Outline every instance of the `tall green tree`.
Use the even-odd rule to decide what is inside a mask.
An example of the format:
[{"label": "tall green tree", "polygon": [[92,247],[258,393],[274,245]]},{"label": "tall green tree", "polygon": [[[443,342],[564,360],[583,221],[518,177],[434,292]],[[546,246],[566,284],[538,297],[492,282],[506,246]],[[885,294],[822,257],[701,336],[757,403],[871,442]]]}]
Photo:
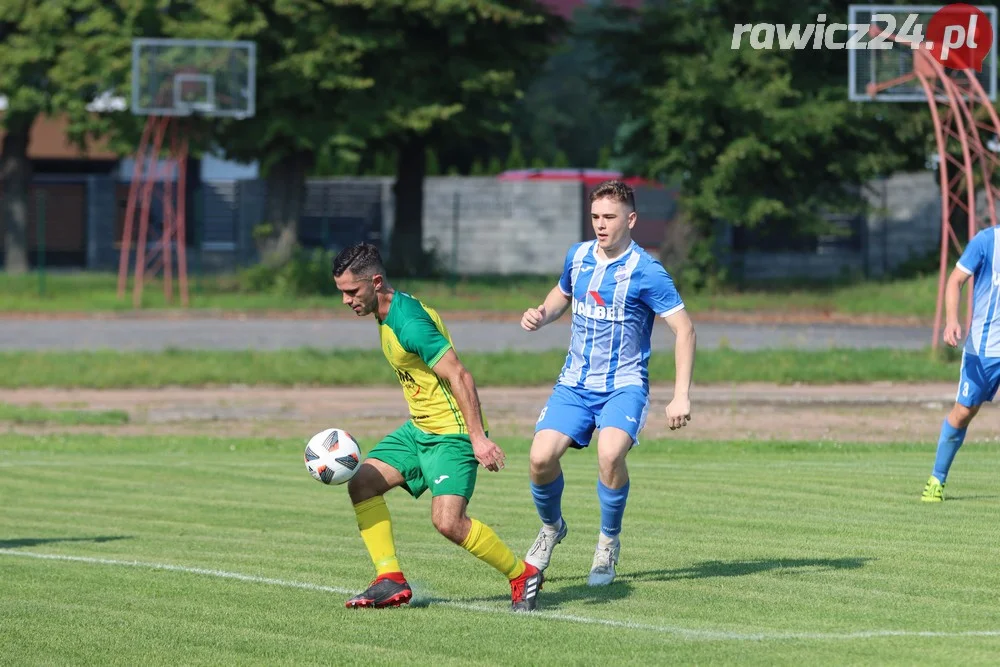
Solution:
[{"label": "tall green tree", "polygon": [[509,133],[512,107],[540,64],[545,61],[563,26],[560,20],[546,12],[536,0],[422,0],[371,0],[357,4],[348,0],[334,0],[337,6],[356,9],[351,15],[351,24],[364,24],[363,34],[375,47],[363,56],[362,73],[376,83],[357,115],[369,124],[365,132],[373,143],[389,146],[397,156],[395,194],[395,221],[390,253],[395,270],[417,274],[429,270],[422,248],[423,187],[426,170],[427,147],[494,133]]},{"label": "tall green tree", "polygon": [[539,65],[537,75],[526,89],[523,98],[517,102],[513,119],[513,134],[520,141],[525,155],[529,161],[539,161],[550,167],[570,166],[584,168],[598,166],[602,150],[612,145],[618,125],[622,122],[623,111],[618,104],[610,104],[601,96],[600,83],[610,75],[609,64],[602,56],[593,39],[608,23],[596,6],[584,5],[576,9],[566,33],[551,56]]},{"label": "tall green tree", "polygon": [[123,94],[130,46],[130,33],[157,19],[155,3],[106,0],[28,0],[0,4],[0,89],[6,97],[6,109],[0,121],[5,132],[0,153],[0,180],[2,184],[2,216],[5,233],[5,268],[8,273],[24,273],[29,265],[27,244],[28,190],[33,175],[28,153],[30,130],[40,115],[66,116],[70,124],[70,137],[83,147],[87,135],[102,135],[111,128],[111,116],[92,113],[88,108],[91,102],[104,93]]},{"label": "tall green tree", "polygon": [[[845,50],[756,50],[747,45],[732,49],[733,25],[763,21],[783,24],[815,22],[818,13],[826,13],[828,22],[847,22],[847,3],[827,0],[807,5],[777,4],[763,0],[693,0],[683,3],[653,3],[638,13],[610,9],[606,14],[611,21],[594,38],[610,66],[600,88],[609,103],[616,104],[629,116],[619,135],[618,166],[680,185],[682,210],[705,242],[716,220],[751,228],[769,227],[790,234],[810,233],[824,227],[823,212],[860,206],[858,188],[865,180],[903,168],[922,167],[928,151],[929,122],[925,107],[850,102],[847,97],[847,58]],[[700,264],[712,263],[707,243],[700,243]]]}]

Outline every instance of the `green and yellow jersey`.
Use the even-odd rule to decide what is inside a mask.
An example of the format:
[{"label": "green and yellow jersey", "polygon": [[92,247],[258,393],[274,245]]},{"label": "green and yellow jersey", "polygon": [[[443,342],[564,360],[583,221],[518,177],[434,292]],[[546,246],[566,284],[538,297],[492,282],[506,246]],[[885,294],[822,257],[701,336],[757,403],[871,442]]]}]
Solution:
[{"label": "green and yellow jersey", "polygon": [[[440,378],[431,370],[453,345],[448,331],[437,312],[406,293],[396,291],[391,302],[386,320],[379,323],[381,347],[386,358],[395,371],[404,391],[413,423],[425,432],[435,434],[468,434],[468,429],[456,399],[447,381]],[[485,417],[481,414],[484,430],[489,430]]]}]

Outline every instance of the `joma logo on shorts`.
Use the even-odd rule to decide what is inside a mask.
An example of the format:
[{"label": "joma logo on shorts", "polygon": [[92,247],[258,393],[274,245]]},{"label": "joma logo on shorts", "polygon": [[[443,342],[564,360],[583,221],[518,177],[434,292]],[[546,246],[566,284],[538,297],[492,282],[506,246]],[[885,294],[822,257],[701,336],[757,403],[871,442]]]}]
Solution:
[{"label": "joma logo on shorts", "polygon": [[994,272],[992,274],[992,285],[995,286],[1000,286],[1000,273]]},{"label": "joma logo on shorts", "polygon": [[574,299],[573,304],[573,312],[588,318],[611,321],[624,321],[625,317],[624,309],[606,306],[597,306],[585,303]]}]

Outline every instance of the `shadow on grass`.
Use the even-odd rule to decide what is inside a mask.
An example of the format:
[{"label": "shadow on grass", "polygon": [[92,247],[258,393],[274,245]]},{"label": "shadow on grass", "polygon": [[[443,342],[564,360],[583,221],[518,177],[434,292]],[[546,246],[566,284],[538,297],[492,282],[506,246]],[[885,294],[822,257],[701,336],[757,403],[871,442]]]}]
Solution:
[{"label": "shadow on grass", "polygon": [[594,587],[587,585],[585,576],[575,578],[563,578],[567,581],[577,579],[580,583],[567,586],[554,590],[543,590],[539,598],[539,608],[543,610],[556,609],[566,603],[581,602],[587,605],[598,605],[626,599],[632,596],[633,584],[623,578],[619,578],[610,585]]},{"label": "shadow on grass", "polygon": [[789,558],[768,559],[733,561],[704,561],[685,568],[653,570],[621,574],[620,579],[639,581],[670,581],[675,580],[747,576],[767,572],[773,572],[783,575],[795,575],[827,571],[859,569],[874,558],[799,559]]},{"label": "shadow on grass", "polygon": [[[582,601],[587,604],[602,604],[629,598],[632,594],[633,584],[620,579],[608,586],[598,587],[591,587],[586,584],[586,576],[571,578],[561,578],[562,581],[578,580],[579,583],[556,589],[545,583],[538,597],[538,610],[544,611],[557,609],[565,603]],[[452,603],[466,603],[472,605],[479,603],[510,603],[510,595],[489,596],[446,600]],[[423,598],[418,601],[415,599],[411,606],[426,607],[445,600],[438,598]]]},{"label": "shadow on grass", "polygon": [[63,538],[29,538],[0,540],[0,549],[13,549],[27,547],[34,547],[42,545],[67,542],[88,542],[101,543],[127,539],[132,539],[131,536],[99,536],[97,537]]},{"label": "shadow on grass", "polygon": [[[875,558],[798,559],[794,558],[778,558],[742,561],[706,561],[684,568],[621,573],[610,586],[592,587],[586,584],[587,575],[547,579],[539,596],[538,608],[542,611],[557,609],[568,603],[582,603],[590,605],[599,605],[629,598],[635,586],[643,582],[745,576],[769,572],[779,575],[797,575],[829,571],[859,569]],[[452,603],[494,603],[509,602],[509,596],[495,595],[493,596],[446,600]],[[416,596],[411,606],[426,607],[445,600],[440,598]]]}]

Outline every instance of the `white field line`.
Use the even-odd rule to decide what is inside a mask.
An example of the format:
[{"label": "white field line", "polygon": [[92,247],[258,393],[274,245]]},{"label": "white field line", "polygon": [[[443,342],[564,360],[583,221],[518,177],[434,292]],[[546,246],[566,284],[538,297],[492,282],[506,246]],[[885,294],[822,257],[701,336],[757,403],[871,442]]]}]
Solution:
[{"label": "white field line", "polygon": [[[541,611],[521,616],[527,619],[542,621],[554,621],[637,630],[669,635],[688,640],[729,641],[828,640],[856,640],[898,637],[954,638],[961,637],[1000,637],[1000,630],[954,631],[870,630],[838,633],[820,632],[756,632],[752,633],[702,630],[672,626],[639,623],[552,612]],[[357,592],[351,589],[249,575],[234,572],[169,564],[40,553],[0,548],[0,555],[44,560],[151,569],[231,579],[251,583],[346,595]],[[512,614],[505,607],[487,606],[433,598],[430,603],[480,613],[495,613]]]}]

